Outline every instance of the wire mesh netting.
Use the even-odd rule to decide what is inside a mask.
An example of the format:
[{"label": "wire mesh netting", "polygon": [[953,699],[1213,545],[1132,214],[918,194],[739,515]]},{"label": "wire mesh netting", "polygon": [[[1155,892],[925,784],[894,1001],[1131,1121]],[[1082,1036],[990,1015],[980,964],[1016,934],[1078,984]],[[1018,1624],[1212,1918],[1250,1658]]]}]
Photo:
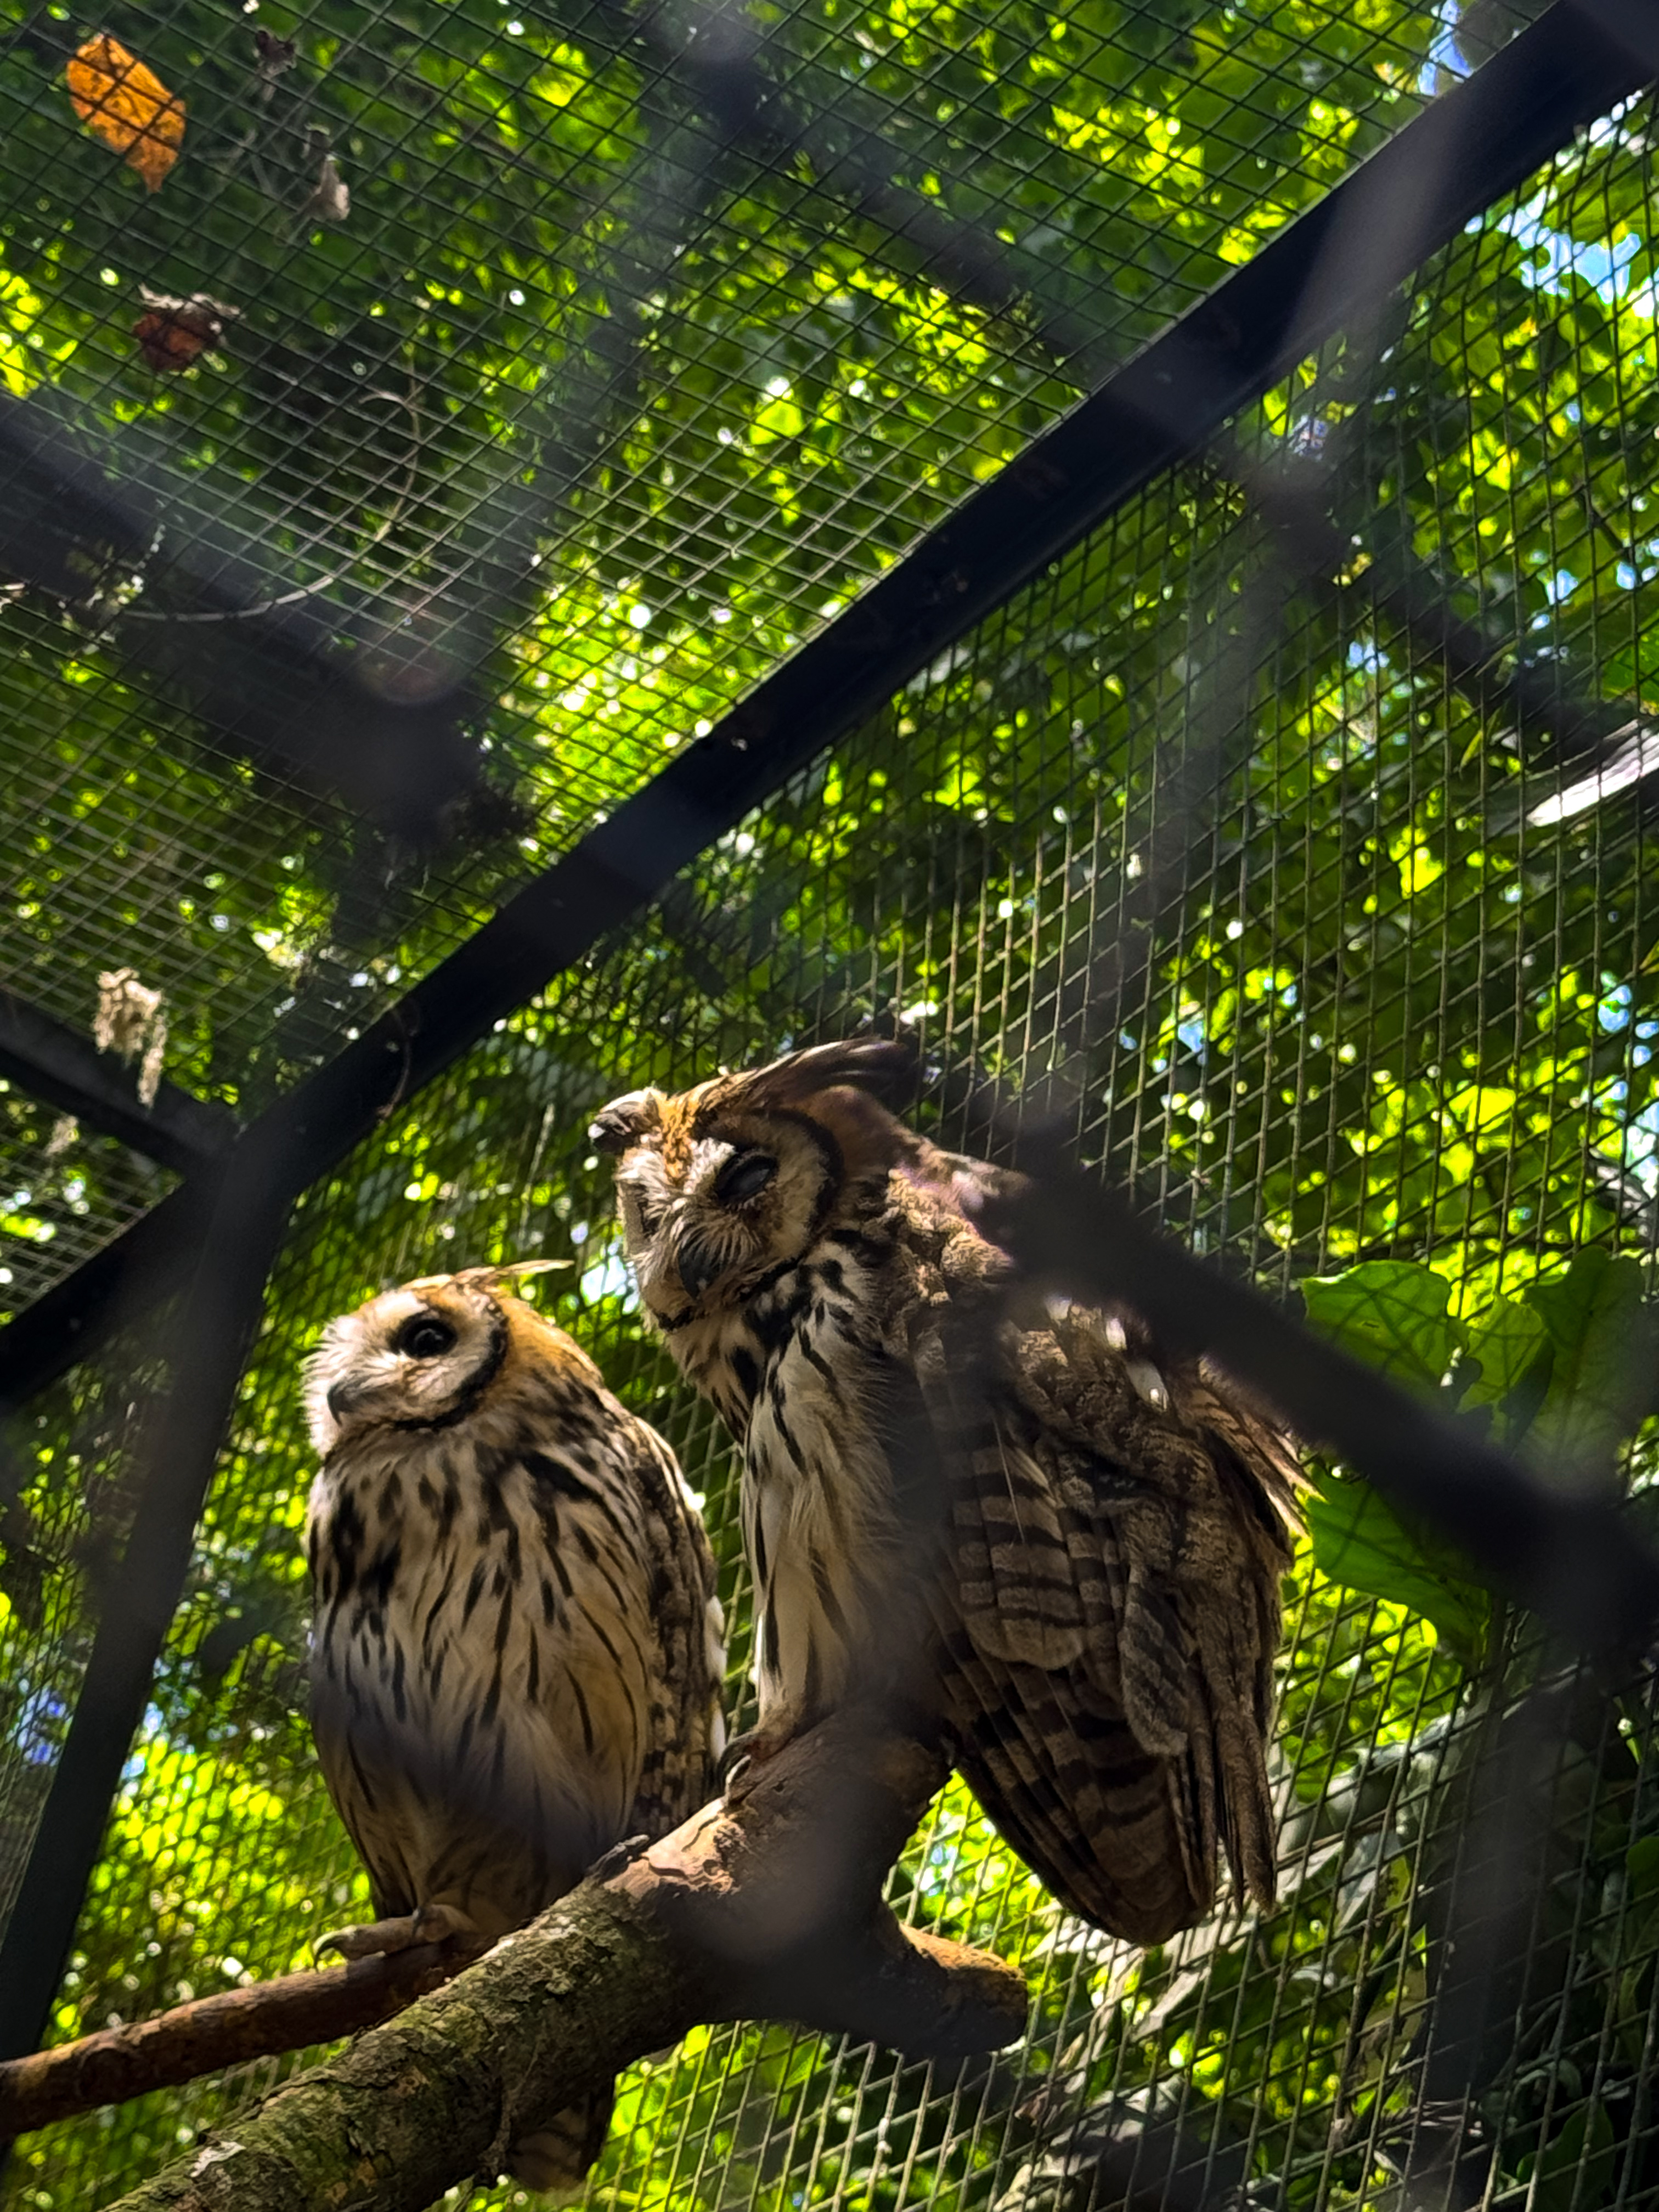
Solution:
[{"label": "wire mesh netting", "polygon": [[[474,924],[500,892],[604,813],[1075,396],[1037,334],[1068,317],[1110,349],[1153,331],[1413,112],[1456,52],[1422,9],[1285,6],[1265,20],[1001,8],[973,27],[804,10],[775,26],[767,65],[812,128],[735,136],[687,56],[697,29],[599,7],[537,21],[469,5],[291,14],[268,30],[216,8],[125,9],[106,26],[185,109],[180,158],[151,194],[76,118],[64,76],[82,34],[50,13],[19,23],[0,58],[11,191],[1,212],[6,371],[27,436],[107,492],[84,507],[13,460],[4,677],[12,793],[2,963],[14,986],[84,1030],[100,971],[134,968],[167,1001],[170,1073],[246,1109],[331,1047]],[[131,1199],[104,1156],[8,1101],[24,1234],[0,1290],[21,1305],[76,1251],[76,1222],[117,1227]],[[459,734],[397,728],[394,790],[418,790],[418,738],[437,783],[422,821],[364,819],[373,704],[416,716],[436,699]],[[953,194],[1008,266],[989,288],[997,320],[964,312]],[[337,728],[320,702],[332,647],[355,647],[356,713]],[[223,343],[198,343],[201,299]]]},{"label": "wire mesh netting", "polygon": [[[1484,1409],[1495,1433],[1548,1463],[1622,1456],[1639,1492],[1650,1469],[1642,1404],[1621,1404],[1607,1332],[1639,1289],[1659,1222],[1641,734],[1658,430],[1646,105],[1615,117],[1441,257],[1389,317],[1310,362],[1231,432],[1226,465],[1161,478],[933,665],[870,723],[723,840],[636,927],[507,1024],[305,1199],[272,1286],[184,1603],[127,1768],[52,2027],[54,2040],[304,1962],[315,1935],[368,1905],[308,1747],[299,1541],[310,1466],[298,1404],[299,1364],[322,1323],[386,1283],[498,1257],[574,1255],[578,1272],[538,1293],[600,1360],[613,1387],[669,1436],[704,1498],[733,1632],[732,1698],[747,1719],[747,1612],[735,1520],[735,1468],[644,1328],[586,1127],[592,1109],[645,1082],[676,1085],[872,1021],[916,1036],[933,1079],[920,1110],[945,1142],[975,1142],[981,1079],[1066,1100],[1082,1157],[1140,1188],[1182,1236],[1276,1287],[1413,1385]],[[204,83],[222,85],[222,173],[179,211],[142,217],[206,281],[201,245],[222,233],[289,350],[300,332],[344,392],[340,448],[379,489],[315,466],[335,433],[283,418],[278,383],[209,371],[159,398],[133,383],[120,313],[94,312],[113,241],[86,145],[74,264],[49,299],[38,264],[15,268],[60,349],[65,407],[148,470],[204,465],[241,481],[235,513],[282,574],[343,560],[359,608],[407,591],[448,625],[501,619],[488,578],[459,579],[522,472],[477,398],[511,280],[556,386],[585,345],[581,315],[618,276],[639,275],[634,381],[615,418],[554,399],[555,420],[594,425],[550,580],[512,607],[511,691],[489,720],[509,781],[535,816],[505,858],[495,848],[398,878],[338,808],[286,789],[167,719],[26,596],[9,613],[58,694],[51,730],[20,721],[18,776],[66,820],[32,830],[12,927],[32,992],[88,1019],[99,966],[137,963],[173,1009],[169,1073],[249,1105],[447,945],[527,859],[556,849],[1065,401],[1016,326],[1000,334],[888,269],[864,214],[782,161],[763,184],[691,120],[667,59],[644,58],[601,14],[552,31],[448,9],[441,38],[331,14],[325,81],[374,227],[307,234],[264,212],[276,161],[233,25],[198,37]],[[1599,2212],[1658,2186],[1649,2087],[1656,2032],[1659,1827],[1644,1684],[1615,1692],[1559,1671],[1453,1557],[1370,1511],[1361,1486],[1328,1468],[1300,1556],[1279,1725],[1281,1907],[1271,1918],[1228,1910],[1159,1950],[1117,1945],[1063,1914],[980,1817],[959,1784],[936,1807],[893,1878],[901,1910],[1019,1960],[1032,1975],[1031,2032],[1016,2050],[947,2069],[780,2029],[708,2030],[633,2069],[592,2193],[596,2203],[989,2207],[1039,2212],[1110,2205],[1529,2203],[1538,2212]],[[873,128],[1038,256],[1062,203],[1066,313],[1103,294],[1139,335],[1248,251],[1425,85],[1437,25],[1407,11],[894,22],[878,35],[836,12],[785,25],[791,95],[828,131]],[[1,1534],[3,1870],[15,1875],[55,1762],[167,1376],[149,1340],[106,1348],[31,1408],[15,1436],[21,1480]],[[304,2060],[270,2061],[27,2138],[7,2177],[16,2202],[62,2211],[105,2202]],[[91,1241],[142,1204],[7,1094],[51,1165],[15,1215]],[[1218,100],[1235,150],[1206,198],[1181,173],[1180,141],[1121,114],[1119,54],[1164,71],[1151,112]],[[1457,2013],[1471,1900],[1504,1863],[1504,1971],[1479,2033]],[[45,173],[70,131],[27,41],[3,63]],[[1311,491],[1350,556],[1312,580],[1267,496]],[[462,190],[523,196],[513,233],[464,244]],[[1626,727],[1625,767],[1593,778],[1551,735]],[[1491,668],[1548,684],[1549,727],[1505,716]],[[1489,641],[1472,673],[1419,617],[1443,607]],[[180,17],[118,26],[159,68]],[[332,900],[373,907],[357,950],[341,942]],[[292,999],[316,1025],[284,1042],[270,1025]]]}]

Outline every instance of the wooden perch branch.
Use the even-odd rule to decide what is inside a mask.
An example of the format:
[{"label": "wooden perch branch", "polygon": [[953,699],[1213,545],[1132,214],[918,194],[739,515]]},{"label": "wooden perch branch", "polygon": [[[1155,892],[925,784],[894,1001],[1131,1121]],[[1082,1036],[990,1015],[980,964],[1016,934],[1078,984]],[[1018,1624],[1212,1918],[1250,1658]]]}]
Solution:
[{"label": "wooden perch branch", "polygon": [[299,2212],[349,2202],[354,2212],[420,2212],[450,2186],[475,2176],[494,2178],[508,2142],[625,2066],[702,2023],[773,2018],[880,2041],[915,2057],[959,2056],[1003,2046],[1024,2033],[1027,1992],[1017,1971],[986,1954],[902,1927],[879,1899],[880,1883],[945,1772],[937,1752],[886,1733],[869,1714],[846,1713],[793,1743],[732,1800],[712,1806],[607,1877],[589,1881],[441,1988],[362,2037],[337,2061],[298,2078],[110,2209],[116,2212]]},{"label": "wooden perch branch", "polygon": [[327,2042],[374,2026],[439,1986],[478,1959],[487,1944],[423,1944],[396,1954],[365,1958],[343,1967],[302,1972],[197,1999],[144,2021],[122,2026],[0,2065],[0,2137],[8,2139],[67,2117],[191,2081],[234,2064]]}]

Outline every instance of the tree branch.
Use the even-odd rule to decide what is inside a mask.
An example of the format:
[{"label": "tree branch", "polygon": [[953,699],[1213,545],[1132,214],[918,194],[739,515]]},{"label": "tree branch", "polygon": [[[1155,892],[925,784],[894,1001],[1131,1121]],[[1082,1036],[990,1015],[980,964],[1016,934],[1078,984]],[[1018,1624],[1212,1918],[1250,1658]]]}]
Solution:
[{"label": "tree branch", "polygon": [[378,2024],[474,1963],[487,1945],[452,1943],[421,1945],[395,1954],[364,1958],[344,1967],[302,1972],[202,1997],[153,2017],[0,2064],[0,2137],[9,2138],[72,2115],[193,2080],[230,2065],[325,2043]]},{"label": "tree branch", "polygon": [[1024,2033],[1027,1994],[1018,1971],[983,1953],[901,1925],[879,1898],[880,1882],[947,1770],[937,1750],[893,1735],[870,1713],[848,1712],[798,1740],[743,1789],[610,1874],[599,1873],[441,1989],[360,2039],[336,2062],[302,2075],[111,2209],[125,2212],[304,2212],[349,2198],[353,2212],[419,2212],[459,2180],[495,2174],[509,2142],[639,2057],[702,2023],[774,2018],[884,2042],[916,2057],[959,2056],[1004,2046]]}]

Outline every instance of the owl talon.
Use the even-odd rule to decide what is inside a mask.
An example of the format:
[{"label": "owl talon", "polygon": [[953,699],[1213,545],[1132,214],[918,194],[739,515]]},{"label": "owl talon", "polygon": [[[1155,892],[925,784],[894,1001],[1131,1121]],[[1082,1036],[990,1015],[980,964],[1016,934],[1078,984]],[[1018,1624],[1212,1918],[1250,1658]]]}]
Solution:
[{"label": "owl talon", "polygon": [[761,1732],[755,1729],[732,1738],[725,1747],[718,1768],[718,1779],[723,1791],[726,1790],[752,1765],[756,1741]]},{"label": "owl talon", "polygon": [[415,1942],[441,1943],[454,1939],[477,1937],[482,1932],[471,1917],[459,1909],[440,1903],[428,1903],[419,1907],[414,1916],[416,1931]]},{"label": "owl talon", "polygon": [[649,1836],[641,1832],[620,1840],[600,1856],[587,1869],[586,1879],[604,1882],[622,1871],[648,1848],[651,1839]]},{"label": "owl talon", "polygon": [[416,1942],[414,1915],[394,1917],[372,1923],[347,1925],[319,1937],[313,1945],[313,1958],[319,1961],[332,1952],[349,1961],[366,1957],[394,1954],[411,1947]]},{"label": "owl talon", "polygon": [[479,1932],[473,1920],[459,1910],[441,1903],[428,1903],[412,1913],[345,1927],[321,1937],[313,1946],[313,1956],[319,1960],[328,1952],[335,1952],[349,1961],[369,1956],[393,1954],[425,1943],[441,1944],[456,1938],[476,1936]]},{"label": "owl talon", "polygon": [[721,1763],[720,1778],[723,1794],[727,1803],[738,1802],[754,1785],[760,1770],[783,1751],[799,1730],[792,1726],[783,1726],[764,1724],[736,1737],[727,1745]]}]

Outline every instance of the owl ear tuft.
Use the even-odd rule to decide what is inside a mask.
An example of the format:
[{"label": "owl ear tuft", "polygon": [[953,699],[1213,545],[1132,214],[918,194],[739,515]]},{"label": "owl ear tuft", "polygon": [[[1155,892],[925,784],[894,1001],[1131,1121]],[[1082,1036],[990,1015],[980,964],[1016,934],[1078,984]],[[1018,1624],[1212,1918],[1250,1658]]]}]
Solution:
[{"label": "owl ear tuft", "polygon": [[661,1127],[660,1095],[652,1089],[644,1089],[628,1093],[605,1104],[588,1127],[588,1138],[599,1152],[621,1155],[651,1131]]},{"label": "owl ear tuft", "polygon": [[919,1054],[909,1042],[872,1036],[844,1040],[812,1048],[783,1057],[759,1073],[757,1081],[769,1100],[779,1103],[799,1102],[825,1090],[843,1086],[855,1088],[892,1107],[911,1103],[920,1086],[921,1069]]}]

